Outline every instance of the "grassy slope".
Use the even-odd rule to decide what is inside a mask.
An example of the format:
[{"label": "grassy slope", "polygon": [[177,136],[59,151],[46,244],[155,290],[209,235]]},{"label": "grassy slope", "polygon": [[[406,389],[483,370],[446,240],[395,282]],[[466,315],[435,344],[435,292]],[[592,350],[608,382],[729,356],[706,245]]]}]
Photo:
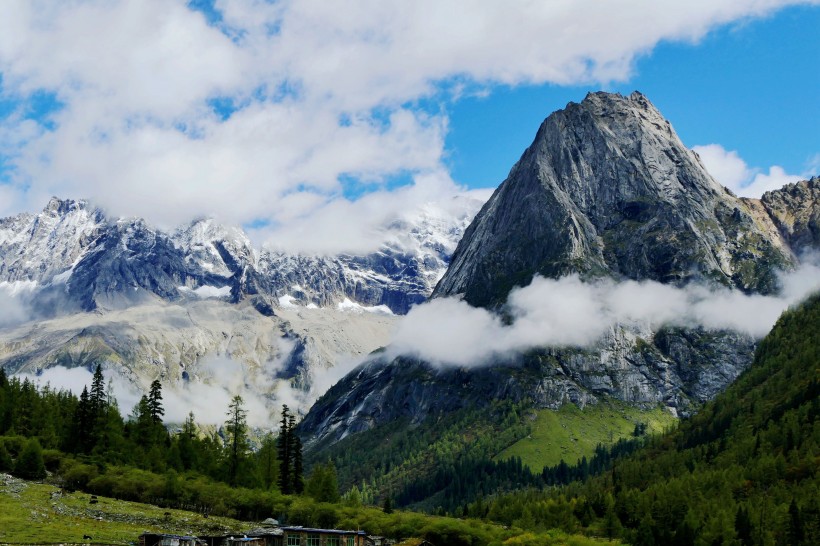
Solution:
[{"label": "grassy slope", "polygon": [[90,535],[95,543],[123,543],[134,542],[143,531],[158,531],[177,534],[206,533],[216,533],[247,528],[248,524],[226,518],[217,517],[205,518],[195,513],[100,497],[97,504],[89,505],[89,494],[79,492],[53,497],[59,493],[59,489],[50,485],[14,480],[9,487],[0,476],[0,542],[31,543],[83,542],[83,535]]},{"label": "grassy slope", "polygon": [[[35,544],[64,543],[84,543],[83,535],[92,535],[94,543],[119,544],[135,543],[142,532],[151,531],[188,535],[225,533],[246,530],[254,524],[226,518],[213,517],[206,519],[195,513],[161,508],[144,504],[121,501],[100,496],[98,504],[89,506],[89,494],[75,493],[52,498],[60,489],[50,485],[14,480],[9,484],[7,477],[0,475],[0,543]],[[601,543],[596,539],[554,531],[535,533],[512,529],[480,521],[436,517],[410,512],[398,512],[388,515],[375,508],[351,508],[337,505],[339,528],[359,528],[380,534],[395,535],[417,534],[435,537],[435,543],[462,546],[476,546],[489,544],[495,546],[594,546]],[[307,509],[306,499],[295,500],[290,512],[291,519]],[[405,539],[402,545],[412,546],[420,543],[422,539]],[[327,510],[332,505],[317,505],[320,510]]]},{"label": "grassy slope", "polygon": [[500,453],[495,459],[502,460],[518,456],[534,471],[538,472],[545,467],[558,464],[562,459],[570,465],[575,464],[582,456],[591,457],[597,444],[609,445],[620,439],[631,435],[637,423],[646,423],[648,433],[660,433],[677,421],[669,412],[661,408],[642,410],[622,404],[605,402],[592,406],[588,406],[583,410],[572,404],[565,405],[556,411],[547,409],[535,411],[530,434],[515,443]]}]

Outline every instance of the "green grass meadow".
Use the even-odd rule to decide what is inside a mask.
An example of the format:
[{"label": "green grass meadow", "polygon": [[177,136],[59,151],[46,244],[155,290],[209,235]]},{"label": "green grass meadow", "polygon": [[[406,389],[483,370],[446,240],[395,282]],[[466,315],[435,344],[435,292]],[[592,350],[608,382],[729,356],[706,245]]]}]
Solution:
[{"label": "green grass meadow", "polygon": [[646,423],[648,433],[659,433],[676,423],[676,418],[663,408],[645,410],[613,403],[600,403],[595,405],[589,405],[582,410],[573,404],[566,404],[556,411],[547,409],[537,410],[530,414],[532,421],[530,434],[502,451],[495,459],[502,460],[518,456],[528,466],[535,472],[539,472],[546,466],[556,465],[562,460],[571,465],[583,456],[590,458],[598,444],[609,445],[622,438],[631,437],[637,423]]}]

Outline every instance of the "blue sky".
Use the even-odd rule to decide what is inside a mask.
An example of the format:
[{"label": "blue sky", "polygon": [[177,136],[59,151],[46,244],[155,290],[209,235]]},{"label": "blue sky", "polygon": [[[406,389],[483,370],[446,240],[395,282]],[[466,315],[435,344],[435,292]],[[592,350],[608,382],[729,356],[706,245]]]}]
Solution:
[{"label": "blue sky", "polygon": [[502,181],[549,113],[598,89],[627,93],[639,89],[671,120],[685,144],[695,147],[714,176],[738,193],[751,196],[817,172],[820,158],[816,126],[820,85],[820,0],[694,0],[684,3],[649,0],[603,3],[581,0],[566,4],[475,0],[468,11],[460,0],[420,0],[410,3],[349,0],[343,10],[331,10],[320,0],[176,0],[45,2],[34,6],[25,0],[0,2],[0,215],[41,208],[51,195],[90,199],[115,215],[138,215],[167,228],[204,214],[251,228],[256,239],[303,251],[362,250],[376,243],[380,224],[428,202],[442,203],[467,188],[492,188]]},{"label": "blue sky", "polygon": [[[448,162],[457,181],[476,187],[494,187],[505,178],[511,166],[530,143],[544,117],[569,102],[579,102],[588,91],[605,90],[628,94],[637,89],[645,94],[672,123],[686,146],[718,143],[727,149],[736,151],[750,165],[760,168],[778,164],[793,173],[809,172],[820,151],[820,31],[820,8],[800,6],[785,9],[767,18],[742,22],[720,28],[696,43],[662,43],[636,63],[633,76],[624,82],[574,86],[546,85],[496,88],[487,96],[461,99],[450,106],[450,131],[447,138]],[[820,174],[815,163],[813,173]]]}]

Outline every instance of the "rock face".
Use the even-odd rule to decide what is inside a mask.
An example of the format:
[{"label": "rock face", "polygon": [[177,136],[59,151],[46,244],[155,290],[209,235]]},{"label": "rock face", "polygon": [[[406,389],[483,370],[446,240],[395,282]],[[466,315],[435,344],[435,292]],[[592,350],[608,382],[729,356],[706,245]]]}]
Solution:
[{"label": "rock face", "polygon": [[752,338],[737,333],[665,328],[655,333],[617,326],[593,347],[572,349],[547,348],[530,352],[493,365],[474,368],[437,367],[425,362],[406,358],[391,360],[376,357],[347,376],[316,402],[300,426],[310,447],[326,446],[353,434],[402,419],[421,426],[429,417],[433,422],[439,417],[460,409],[484,407],[496,400],[527,401],[539,408],[557,409],[564,404],[572,403],[582,407],[611,397],[647,409],[661,404],[677,414],[685,415],[720,392],[750,364],[755,344]]},{"label": "rock face", "polygon": [[449,269],[435,289],[434,296],[462,295],[473,305],[499,304],[513,286],[526,285],[535,274],[557,277],[576,272],[586,277],[607,276],[682,284],[693,281],[715,282],[749,291],[768,293],[776,289],[775,269],[791,265],[792,257],[782,241],[769,238],[744,201],[733,196],[712,179],[695,153],[684,147],[669,123],[644,96],[637,92],[627,97],[604,93],[590,93],[580,105],[573,103],[549,116],[541,126],[534,141],[470,225],[455,252]]},{"label": "rock face", "polygon": [[[459,296],[471,304],[500,311],[512,287],[527,285],[535,275],[556,278],[575,272],[587,280],[599,277],[655,281],[679,286],[689,283],[724,286],[755,293],[772,293],[778,289],[777,271],[795,266],[801,252],[818,248],[817,178],[765,194],[762,200],[740,199],[714,181],[695,153],[684,147],[670,125],[644,96],[636,92],[627,97],[598,92],[549,116],[540,127],[534,141],[468,227],[432,297]],[[300,426],[311,446],[324,447],[351,434],[403,419],[426,427],[454,409],[480,407],[498,399],[524,400],[542,408],[556,408],[568,402],[583,406],[611,397],[636,406],[662,405],[684,415],[725,388],[751,363],[756,340],[733,332],[632,324],[617,326],[590,348],[543,348],[487,367],[448,368],[399,357],[392,361],[381,355],[349,375],[319,400]]]},{"label": "rock face", "polygon": [[807,251],[820,249],[820,177],[815,176],[809,180],[789,184],[778,190],[764,193],[761,200],[765,208],[793,250],[799,254]]}]

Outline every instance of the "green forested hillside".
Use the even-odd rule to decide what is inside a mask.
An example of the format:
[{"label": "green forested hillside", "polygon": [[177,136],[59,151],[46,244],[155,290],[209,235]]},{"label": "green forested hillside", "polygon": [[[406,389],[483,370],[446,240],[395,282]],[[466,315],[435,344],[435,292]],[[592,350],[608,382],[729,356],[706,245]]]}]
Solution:
[{"label": "green forested hillside", "polygon": [[758,348],[753,366],[724,392],[676,430],[652,441],[650,445],[616,462],[610,472],[598,477],[555,490],[533,490],[500,496],[471,505],[468,513],[505,523],[537,528],[557,526],[622,537],[636,545],[662,544],[667,545],[807,545],[820,543],[820,421],[820,296],[816,296],[798,308],[785,313]]}]

